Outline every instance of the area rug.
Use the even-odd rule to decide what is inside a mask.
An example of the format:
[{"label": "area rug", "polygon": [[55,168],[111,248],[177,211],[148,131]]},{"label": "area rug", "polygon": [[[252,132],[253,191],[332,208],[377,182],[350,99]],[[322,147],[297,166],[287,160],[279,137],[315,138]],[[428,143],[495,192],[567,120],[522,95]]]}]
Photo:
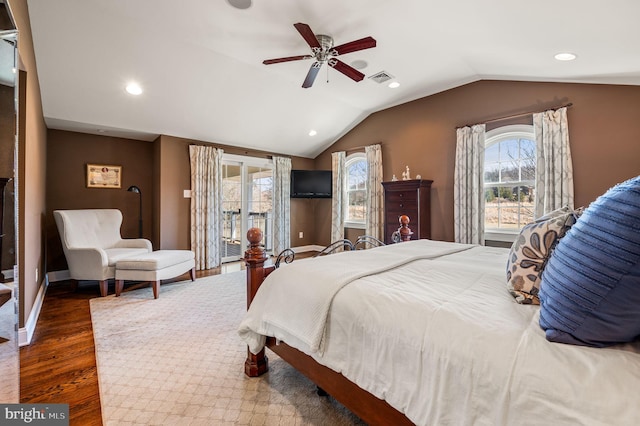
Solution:
[{"label": "area rug", "polygon": [[162,285],[159,299],[154,299],[150,287],[124,293],[119,297],[111,296],[93,299],[90,303],[96,351],[103,422],[107,425],[342,425],[365,424],[332,398],[317,397],[315,385],[270,351],[270,372],[259,378],[249,378],[244,375],[243,366],[247,348],[237,335],[237,329],[246,309],[246,280],[244,270],[200,279]]},{"label": "area rug", "polygon": [[17,318],[15,307],[15,298],[4,303],[0,308],[0,402],[5,403],[17,403],[19,400],[19,373],[20,369],[19,362],[19,350],[15,325]]}]

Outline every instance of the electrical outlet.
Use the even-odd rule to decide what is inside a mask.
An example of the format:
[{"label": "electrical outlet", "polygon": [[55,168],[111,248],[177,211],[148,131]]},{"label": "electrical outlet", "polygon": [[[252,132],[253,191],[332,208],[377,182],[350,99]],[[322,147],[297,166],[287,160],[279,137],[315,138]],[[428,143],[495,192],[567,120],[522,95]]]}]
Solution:
[{"label": "electrical outlet", "polygon": [[183,190],[183,197],[186,198],[191,198],[191,190]]},{"label": "electrical outlet", "polygon": [[304,235],[302,231],[300,232],[299,233],[299,237],[301,240],[304,236]]}]

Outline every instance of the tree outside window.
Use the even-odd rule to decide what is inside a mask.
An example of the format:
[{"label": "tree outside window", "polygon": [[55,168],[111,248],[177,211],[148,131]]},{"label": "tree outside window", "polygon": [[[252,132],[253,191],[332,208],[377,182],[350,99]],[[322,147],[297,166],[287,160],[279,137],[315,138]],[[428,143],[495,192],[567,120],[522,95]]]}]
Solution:
[{"label": "tree outside window", "polygon": [[357,227],[361,227],[365,226],[366,214],[366,206],[365,202],[367,194],[367,165],[366,158],[364,153],[355,153],[347,157],[345,164],[346,173],[345,174],[346,195],[347,207],[345,210],[345,218],[346,226]]}]

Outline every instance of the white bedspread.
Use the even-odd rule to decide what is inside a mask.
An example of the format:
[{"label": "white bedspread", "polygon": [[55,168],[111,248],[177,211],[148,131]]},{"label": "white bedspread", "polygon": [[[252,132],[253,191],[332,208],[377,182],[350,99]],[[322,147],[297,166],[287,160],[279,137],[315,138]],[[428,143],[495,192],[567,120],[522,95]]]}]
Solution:
[{"label": "white bedspread", "polygon": [[[349,283],[359,278],[384,272],[416,260],[436,258],[448,254],[470,249],[473,245],[417,240],[399,246],[385,246],[372,250],[347,251],[337,256],[325,256],[304,262],[300,261],[284,266],[270,274],[261,286],[252,303],[247,315],[240,326],[239,333],[248,344],[251,351],[257,354],[264,346],[266,334],[288,342],[295,342],[297,347],[308,353],[322,353],[328,312],[332,301],[336,293]],[[274,306],[287,308],[283,309],[267,309]]]},{"label": "white bedspread", "polygon": [[[268,318],[274,310],[291,317],[291,306],[297,304],[292,294],[273,306],[268,303],[272,296],[262,294],[267,303],[251,308],[242,326],[279,338],[311,355],[319,362],[341,373],[364,389],[385,400],[418,425],[637,425],[640,419],[640,407],[637,389],[640,379],[640,343],[597,349],[548,342],[538,324],[538,306],[516,304],[506,289],[505,274],[507,250],[464,246],[463,250],[440,256],[432,254],[447,243],[422,241],[418,244],[406,243],[370,250],[372,254],[400,250],[430,252],[426,259],[413,261],[376,275],[367,275],[343,285],[332,299],[328,312],[323,352],[313,352],[311,345],[297,340],[275,325],[263,323],[264,315]],[[295,261],[272,275],[267,293],[274,292],[288,270],[296,271],[297,293],[306,293],[321,268],[309,267],[319,259]],[[343,273],[350,276],[348,255],[336,254],[326,258],[339,263]],[[250,344],[255,342],[251,333],[243,332],[244,337]]]}]

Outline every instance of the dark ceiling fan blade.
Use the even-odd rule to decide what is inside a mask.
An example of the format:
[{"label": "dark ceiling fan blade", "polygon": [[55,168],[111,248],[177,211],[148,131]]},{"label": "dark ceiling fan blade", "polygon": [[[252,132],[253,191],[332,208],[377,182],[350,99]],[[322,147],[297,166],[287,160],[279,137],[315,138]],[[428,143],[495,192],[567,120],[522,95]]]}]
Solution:
[{"label": "dark ceiling fan blade", "polygon": [[301,55],[297,56],[285,57],[280,58],[265,60],[264,59],[263,64],[272,64],[291,61],[301,60],[314,58],[314,56],[310,55]]},{"label": "dark ceiling fan blade", "polygon": [[321,46],[315,35],[311,29],[307,24],[301,23],[295,23],[294,26],[309,45],[312,48],[321,49]]},{"label": "dark ceiling fan blade", "polygon": [[317,75],[321,67],[322,63],[320,62],[314,62],[311,66],[307,75],[302,85],[303,88],[308,88],[312,86]]},{"label": "dark ceiling fan blade", "polygon": [[330,58],[328,61],[328,65],[332,67],[343,74],[357,82],[361,81],[364,77],[364,74],[360,72],[354,68],[335,58]]},{"label": "dark ceiling fan blade", "polygon": [[350,42],[334,47],[330,52],[331,55],[335,56],[365,49],[372,48],[376,46],[376,40],[369,36],[361,39]]}]

